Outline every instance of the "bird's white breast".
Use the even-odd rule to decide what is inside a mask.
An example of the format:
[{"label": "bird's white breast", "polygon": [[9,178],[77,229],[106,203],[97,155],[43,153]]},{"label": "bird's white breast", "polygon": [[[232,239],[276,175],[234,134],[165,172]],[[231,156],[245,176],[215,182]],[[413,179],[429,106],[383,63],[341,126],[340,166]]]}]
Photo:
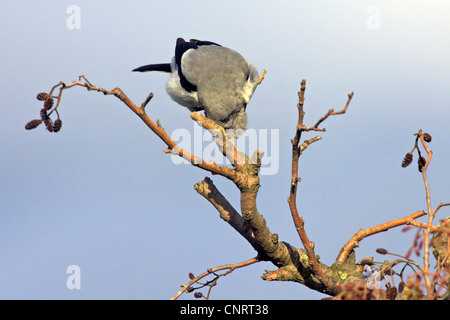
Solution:
[{"label": "bird's white breast", "polygon": [[198,100],[197,92],[188,92],[181,86],[180,79],[176,65],[174,60],[172,60],[171,67],[172,71],[169,79],[166,84],[166,90],[169,96],[176,102],[183,106],[187,107],[191,111],[197,111],[200,107]]}]

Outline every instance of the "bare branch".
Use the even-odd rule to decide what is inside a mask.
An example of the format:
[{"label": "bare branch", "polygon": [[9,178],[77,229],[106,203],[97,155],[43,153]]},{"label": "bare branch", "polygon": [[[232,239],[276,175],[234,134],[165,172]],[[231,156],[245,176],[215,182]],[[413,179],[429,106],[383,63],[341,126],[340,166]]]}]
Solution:
[{"label": "bare branch", "polygon": [[250,259],[243,262],[233,264],[229,264],[216,267],[212,268],[208,268],[208,270],[207,271],[192,279],[187,283],[183,285],[182,284],[182,289],[177,292],[170,300],[175,300],[185,292],[195,283],[207,276],[215,272],[221,271],[224,270],[229,270],[228,272],[220,276],[226,275],[230,273],[236,269],[248,266],[252,264],[256,263],[260,261],[258,257],[255,257]]},{"label": "bare branch", "polygon": [[450,203],[441,203],[433,210],[433,214],[437,214],[435,213],[442,207],[446,206],[450,206]]},{"label": "bare branch", "polygon": [[326,120],[329,116],[334,115],[338,115],[343,114],[346,112],[349,105],[353,97],[354,93],[355,92],[350,92],[352,93],[348,94],[348,99],[343,109],[339,111],[334,111],[334,109],[330,109],[327,113],[326,115],[325,115],[317,121],[317,123],[312,127],[317,129],[322,122]]},{"label": "bare branch", "polygon": [[150,101],[153,97],[154,96],[153,93],[150,93],[141,105],[140,109],[141,108],[144,112],[145,108]]},{"label": "bare branch", "polygon": [[411,223],[413,220],[418,218],[427,214],[427,212],[422,210],[423,211],[418,211],[407,216],[406,217],[394,220],[381,224],[377,226],[366,229],[360,229],[343,247],[340,251],[338,256],[335,262],[342,262],[346,260],[351,251],[355,248],[359,246],[359,242],[365,238],[380,232],[386,231],[392,228]]},{"label": "bare branch", "polygon": [[311,144],[322,139],[322,137],[318,136],[317,136],[303,142],[299,150],[300,154]]},{"label": "bare branch", "polygon": [[261,83],[264,79],[264,77],[267,72],[264,68],[260,76],[257,84],[260,85]]},{"label": "bare branch", "polygon": [[253,234],[251,229],[247,223],[242,217],[219,191],[214,184],[212,180],[207,177],[203,180],[194,185],[195,190],[207,200],[216,208],[219,213],[221,218],[225,221],[247,240],[252,246],[255,250],[262,253],[261,249]]},{"label": "bare branch", "polygon": [[346,106],[341,111],[336,112],[332,109],[323,117],[318,121],[314,127],[310,128],[306,127],[303,122],[305,113],[303,107],[304,107],[306,80],[302,80],[300,90],[298,94],[299,98],[297,106],[298,110],[298,122],[296,128],[296,133],[294,137],[291,141],[292,145],[292,158],[291,181],[290,194],[288,200],[288,202],[295,227],[305,249],[314,274],[326,287],[330,288],[331,284],[328,278],[324,274],[318,261],[314,249],[314,243],[309,240],[304,227],[304,219],[299,215],[296,202],[297,192],[297,186],[300,179],[298,175],[299,158],[303,151],[312,143],[321,139],[320,135],[305,141],[299,146],[303,130],[304,131],[314,130],[319,131],[325,131],[318,128],[319,125],[331,115],[340,114],[345,113],[353,96],[353,91],[349,96]]},{"label": "bare branch", "polygon": [[431,231],[429,232],[442,232],[450,234],[450,228],[439,228],[435,226],[431,225],[430,227],[427,223],[425,223],[418,221],[414,220],[409,223],[412,225],[419,228],[428,229]]},{"label": "bare branch", "polygon": [[207,130],[211,133],[213,137],[215,142],[224,156],[228,159],[234,168],[238,168],[239,165],[247,164],[249,163],[249,159],[247,155],[237,149],[233,137],[228,137],[226,130],[214,121],[209,119],[197,112],[191,113],[191,118],[197,122],[201,126]]},{"label": "bare branch", "polygon": [[[424,268],[423,273],[427,291],[428,296],[431,296],[433,294],[434,288],[429,277],[429,266],[430,234],[435,214],[438,208],[432,211],[431,208],[431,201],[428,180],[426,173],[429,164],[432,156],[432,151],[429,150],[421,129],[415,135],[417,136],[415,146],[419,154],[419,170],[422,174],[423,179],[425,188],[427,208],[428,212],[428,222],[427,226],[424,231],[423,235],[424,243],[424,255],[423,259],[424,263]],[[418,144],[418,140],[420,140],[422,145],[425,150],[427,154],[427,159],[423,161]]]},{"label": "bare branch", "polygon": [[207,162],[180,148],[177,145],[167,134],[159,122],[159,121],[155,124],[145,112],[145,107],[154,95],[150,93],[140,107],[136,106],[119,87],[112,90],[107,90],[103,88],[92,85],[83,74],[78,79],[82,79],[86,82],[75,81],[67,85],[65,83],[61,82],[52,87],[47,97],[53,97],[53,93],[59,86],[59,93],[56,97],[57,101],[56,105],[52,108],[48,114],[49,117],[53,112],[57,112],[57,108],[59,107],[63,91],[76,86],[85,87],[87,90],[100,92],[106,95],[114,95],[132,110],[137,115],[138,115],[145,124],[169,147],[163,151],[170,152],[179,156],[187,160],[193,165],[215,174],[221,175],[233,181],[237,181],[239,178],[236,172],[226,166],[220,166],[214,163]]}]

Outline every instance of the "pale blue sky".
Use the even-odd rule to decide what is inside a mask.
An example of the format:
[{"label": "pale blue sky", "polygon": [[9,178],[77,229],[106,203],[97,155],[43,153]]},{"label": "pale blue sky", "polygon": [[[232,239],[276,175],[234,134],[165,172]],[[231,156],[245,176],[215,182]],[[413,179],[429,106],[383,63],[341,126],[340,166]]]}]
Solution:
[{"label": "pale blue sky", "polygon": [[[310,146],[302,158],[300,168],[299,209],[306,221],[306,230],[323,262],[331,265],[342,246],[355,232],[426,208],[422,178],[415,168],[401,169],[403,155],[412,148],[414,131],[422,129],[433,134],[432,148],[434,155],[428,172],[433,206],[450,200],[450,148],[450,80],[450,3],[446,1],[285,1],[74,1],[7,1],[0,12],[1,72],[0,171],[0,299],[169,299],[179,290],[179,285],[188,281],[188,272],[198,274],[210,267],[243,261],[254,256],[255,252],[240,236],[218,217],[218,213],[192,187],[208,175],[234,206],[239,209],[239,192],[230,182],[187,165],[175,165],[162,150],[166,147],[145,125],[116,98],[76,88],[64,92],[60,112],[64,125],[58,134],[50,134],[42,127],[25,132],[25,123],[39,116],[40,103],[34,98],[38,92],[47,91],[59,81],[71,82],[83,73],[93,84],[109,89],[119,87],[139,105],[151,90],[155,95],[147,110],[151,118],[160,120],[168,133],[183,127],[192,132],[194,127],[187,111],[170,100],[164,90],[167,74],[132,74],[132,68],[151,63],[169,62],[177,37],[211,40],[239,51],[259,69],[268,71],[265,80],[255,93],[247,109],[251,129],[279,129],[280,170],[276,175],[262,176],[258,207],[273,232],[297,247],[301,245],[292,223],[286,199],[289,191],[291,139],[295,133],[297,94],[301,79],[307,79],[305,110],[307,124],[312,125],[330,108],[341,108],[352,90],[355,95],[347,114],[326,120],[323,140]],[[212,292],[212,299],[317,299],[324,296],[295,283],[269,283],[259,279],[265,269],[275,269],[270,263],[259,263],[221,278]],[[356,259],[371,256],[384,261],[374,250],[379,247],[406,254],[414,235],[393,230],[362,241]],[[66,267],[77,264],[81,270],[81,290],[68,290]],[[81,11],[80,29],[67,29],[68,5],[77,5]],[[380,13],[379,28],[368,27],[373,7]],[[450,215],[447,209],[441,209],[439,219]]]}]

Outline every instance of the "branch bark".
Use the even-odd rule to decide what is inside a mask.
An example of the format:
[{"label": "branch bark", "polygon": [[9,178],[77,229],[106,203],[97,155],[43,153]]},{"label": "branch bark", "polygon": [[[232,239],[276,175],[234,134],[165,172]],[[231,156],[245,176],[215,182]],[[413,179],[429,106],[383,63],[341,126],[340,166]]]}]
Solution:
[{"label": "branch bark", "polygon": [[220,217],[226,222],[250,243],[255,250],[262,256],[264,256],[264,252],[261,248],[254,236],[251,228],[239,213],[234,208],[216,187],[210,178],[207,177],[203,180],[194,185],[195,190],[213,205],[219,213]]}]

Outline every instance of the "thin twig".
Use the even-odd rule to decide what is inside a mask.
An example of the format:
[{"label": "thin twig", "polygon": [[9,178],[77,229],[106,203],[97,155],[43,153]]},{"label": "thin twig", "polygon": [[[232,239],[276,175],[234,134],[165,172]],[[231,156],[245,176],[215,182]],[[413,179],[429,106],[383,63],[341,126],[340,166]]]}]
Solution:
[{"label": "thin twig", "polygon": [[[299,146],[302,133],[304,114],[303,106],[304,106],[306,84],[306,80],[302,80],[300,90],[298,94],[299,100],[297,105],[298,111],[298,121],[296,133],[294,137],[291,141],[292,145],[292,156],[291,181],[290,196],[289,194],[288,202],[295,227],[302,243],[305,249],[314,274],[326,287],[330,287],[331,283],[323,273],[322,271],[314,250],[314,243],[310,241],[304,228],[304,219],[299,215],[296,202],[297,194],[297,187],[300,180],[298,173],[299,158],[302,150]],[[306,147],[308,144],[303,146],[303,151]]]},{"label": "thin twig", "polygon": [[351,251],[355,248],[359,246],[359,242],[365,238],[374,234],[381,232],[386,231],[393,228],[410,223],[415,219],[416,219],[427,214],[427,212],[422,210],[423,211],[418,211],[407,216],[406,217],[394,220],[381,224],[377,226],[366,229],[361,229],[343,246],[338,255],[335,262],[344,262],[347,258]]},{"label": "thin twig", "polygon": [[450,229],[448,228],[439,228],[435,226],[431,225],[431,226],[427,223],[422,222],[414,220],[410,222],[408,222],[412,225],[419,228],[427,229],[427,228],[432,232],[440,232],[449,233],[450,235]]},{"label": "thin twig", "polygon": [[303,151],[312,143],[321,139],[321,137],[317,136],[305,141],[300,145],[301,136],[303,131],[308,131],[312,130],[319,131],[326,131],[317,127],[330,116],[345,113],[353,96],[353,91],[350,95],[349,93],[347,102],[344,108],[340,111],[334,113],[334,109],[329,110],[327,114],[321,118],[319,120],[314,127],[306,127],[304,124],[304,105],[306,84],[306,80],[302,80],[300,90],[298,94],[299,98],[297,106],[298,110],[298,122],[296,128],[296,132],[294,137],[291,141],[292,145],[292,156],[291,179],[290,196],[289,194],[288,202],[295,227],[305,249],[314,274],[326,287],[330,288],[331,284],[328,278],[324,275],[322,271],[314,250],[314,243],[308,239],[304,226],[304,219],[299,214],[296,201],[298,184],[301,181],[298,174],[299,158]]},{"label": "thin twig", "polygon": [[344,114],[347,110],[352,99],[354,94],[354,92],[350,92],[352,93],[348,94],[348,99],[343,109],[339,111],[334,111],[334,109],[330,109],[323,117],[319,119],[315,125],[314,124],[313,128],[318,128],[321,123],[326,120],[329,116],[333,115],[337,115]]},{"label": "thin twig", "polygon": [[248,266],[252,264],[256,263],[260,261],[258,257],[255,257],[250,259],[243,262],[233,264],[229,264],[215,267],[214,268],[210,268],[205,272],[194,278],[186,284],[182,285],[182,289],[177,292],[170,300],[175,300],[185,292],[192,285],[207,276],[215,272],[228,269],[227,273],[222,275],[226,275],[230,273],[236,269]]},{"label": "thin twig", "polygon": [[257,85],[258,84],[259,86],[264,79],[265,73],[266,75],[266,71],[264,68],[260,76],[259,77]]},{"label": "thin twig", "polygon": [[150,101],[153,97],[154,96],[153,93],[150,93],[141,105],[140,109],[141,108],[143,110],[145,110],[145,108]]},{"label": "thin twig", "polygon": [[437,214],[435,213],[442,207],[446,206],[450,206],[450,203],[441,203],[433,210],[433,214]]},{"label": "thin twig", "polygon": [[430,240],[430,233],[435,214],[435,211],[431,211],[431,201],[427,175],[426,174],[428,166],[432,156],[432,152],[428,148],[424,139],[423,135],[421,131],[419,131],[420,135],[420,139],[424,148],[427,153],[427,160],[425,164],[421,169],[422,174],[425,188],[426,196],[426,200],[428,212],[428,225],[423,234],[424,240],[424,278],[427,290],[427,294],[430,298],[434,291],[434,287],[431,282],[428,274],[429,268],[429,252],[430,248],[429,244]]},{"label": "thin twig", "polygon": [[60,86],[60,91],[58,95],[58,99],[57,103],[50,113],[57,109],[62,95],[62,91],[77,86],[81,86],[94,91],[101,92],[106,95],[114,95],[124,103],[137,115],[138,115],[145,124],[167,145],[170,152],[184,158],[192,164],[212,173],[221,175],[233,181],[238,181],[238,176],[234,170],[224,166],[209,162],[203,160],[178,147],[176,143],[169,137],[159,122],[154,123],[145,112],[145,107],[152,97],[151,93],[140,107],[136,106],[125,94],[120,88],[115,88],[112,90],[107,90],[103,88],[92,85],[86,78],[84,75],[78,77],[85,80],[85,82],[75,81],[67,85],[62,82],[58,83],[50,90],[50,96],[56,88]]}]

